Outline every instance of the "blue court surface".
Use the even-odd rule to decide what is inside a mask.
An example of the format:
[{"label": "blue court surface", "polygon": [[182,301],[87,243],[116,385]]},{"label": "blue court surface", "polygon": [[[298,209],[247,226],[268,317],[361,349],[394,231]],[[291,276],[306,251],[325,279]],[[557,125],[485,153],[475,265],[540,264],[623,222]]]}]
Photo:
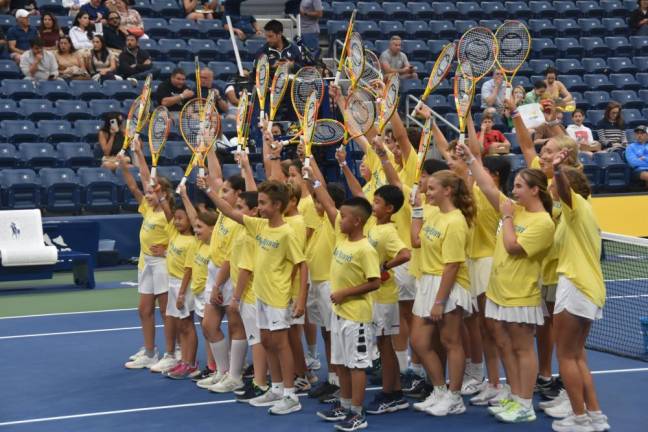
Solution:
[{"label": "blue court surface", "polygon": [[[314,412],[323,406],[302,396],[303,411],[284,417],[269,416],[265,409],[234,402],[232,395],[218,395],[199,389],[190,381],[174,381],[147,371],[133,371],[123,368],[123,362],[142,344],[136,310],[123,310],[0,318],[0,348],[2,363],[0,370],[0,430],[5,431],[53,432],[86,431],[159,431],[163,430],[250,431],[265,429],[270,432],[290,431],[333,431],[333,425],[320,420]],[[613,430],[627,432],[648,431],[648,363],[590,351],[590,361],[602,406],[609,418]],[[485,408],[468,406],[466,414],[444,418],[435,418],[411,409],[394,414],[369,417],[369,429],[377,431],[417,431],[428,430],[481,431],[551,431],[550,419],[538,411],[538,421],[530,424],[514,425],[501,424],[487,414]],[[370,388],[366,397],[370,399],[378,388]],[[158,343],[164,339],[158,326]]]}]

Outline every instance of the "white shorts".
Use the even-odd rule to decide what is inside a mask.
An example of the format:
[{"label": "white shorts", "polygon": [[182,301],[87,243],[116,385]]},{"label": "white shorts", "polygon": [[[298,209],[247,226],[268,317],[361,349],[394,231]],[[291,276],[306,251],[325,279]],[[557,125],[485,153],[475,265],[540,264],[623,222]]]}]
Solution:
[{"label": "white shorts", "polygon": [[409,261],[393,268],[393,273],[396,284],[399,289],[399,301],[410,301],[414,300],[416,293],[416,279],[409,271]]},{"label": "white shorts", "polygon": [[322,281],[318,282],[311,282],[308,294],[307,303],[307,310],[309,322],[318,326],[324,327],[328,333],[330,330],[331,320],[332,304],[330,298],[331,290],[329,281]]},{"label": "white shorts", "polygon": [[205,305],[209,303],[211,295],[211,290],[208,292],[207,288],[198,294],[193,294],[193,299],[194,313],[202,319],[204,317],[204,313]]},{"label": "white shorts", "polygon": [[305,313],[300,316],[301,317],[296,318],[292,317],[292,307],[294,303],[294,301],[290,303],[289,310],[291,316],[290,323],[291,326],[300,325],[304,325],[305,323]]},{"label": "white shorts", "polygon": [[[423,275],[420,279],[412,311],[414,315],[423,318],[429,318],[437,295],[441,280],[441,276],[429,275]],[[472,314],[473,308],[473,304],[472,297],[469,291],[460,286],[459,284],[455,283],[451,290],[449,298],[448,298],[444,309],[444,313],[448,313],[460,307],[464,310],[464,315],[468,315]]]},{"label": "white shorts", "polygon": [[559,278],[556,293],[556,298],[554,310],[555,315],[565,310],[574,315],[591,320],[597,320],[603,318],[602,308],[598,307],[573,284],[567,277],[560,275]]},{"label": "white shorts", "polygon": [[545,302],[556,303],[557,284],[550,284],[548,285],[542,285],[541,288],[541,294],[542,298]]},{"label": "white shorts", "polygon": [[168,279],[169,283],[168,299],[166,313],[169,316],[181,319],[189,317],[194,308],[194,297],[191,289],[187,289],[185,293],[185,303],[183,309],[178,309],[176,306],[178,296],[182,281],[169,275]]},{"label": "white shorts", "polygon": [[467,260],[467,265],[469,273],[471,294],[476,297],[486,292],[490,277],[493,261],[492,257],[482,257],[484,258],[472,259]]},{"label": "white shorts", "polygon": [[257,309],[256,304],[251,304],[243,302],[240,306],[240,313],[246,335],[246,338],[249,346],[252,346],[256,344],[261,342],[259,327],[257,325]]},{"label": "white shorts", "polygon": [[542,325],[544,324],[544,314],[541,306],[528,306],[508,307],[499,305],[487,298],[486,300],[485,313],[485,317],[500,321],[515,323]]},{"label": "white shorts", "polygon": [[373,302],[373,323],[376,336],[398,335],[400,332],[400,324],[399,307],[398,303],[385,304]]},{"label": "white shorts", "polygon": [[259,299],[257,299],[256,309],[257,308],[256,320],[257,326],[260,329],[274,331],[287,329],[291,326],[292,318],[290,305],[285,308],[277,308],[268,305]]},{"label": "white shorts", "polygon": [[372,356],[374,341],[373,326],[368,323],[363,323],[347,320],[332,312],[331,323],[331,363],[353,369],[363,369],[372,365]]},{"label": "white shorts", "polygon": [[142,268],[138,270],[138,292],[141,294],[151,294],[158,295],[168,292],[168,275],[165,257],[157,257],[143,254],[144,263]]}]

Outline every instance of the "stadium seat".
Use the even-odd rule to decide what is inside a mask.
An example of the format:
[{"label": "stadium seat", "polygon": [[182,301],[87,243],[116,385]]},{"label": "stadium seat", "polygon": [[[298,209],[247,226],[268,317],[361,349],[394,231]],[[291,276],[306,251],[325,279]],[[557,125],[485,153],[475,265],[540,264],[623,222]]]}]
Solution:
[{"label": "stadium seat", "polygon": [[183,166],[188,164],[193,154],[183,141],[168,141],[165,146],[164,151],[164,157],[168,160],[170,164]]},{"label": "stadium seat", "polygon": [[518,140],[517,139],[517,135],[514,133],[504,133],[504,135],[508,140],[511,144],[511,152],[514,153],[519,154],[521,151]]},{"label": "stadium seat", "polygon": [[166,53],[167,58],[171,61],[176,61],[189,60],[190,54],[187,45],[185,41],[181,39],[159,39],[158,44],[159,48],[162,53]]},{"label": "stadium seat", "polygon": [[229,62],[211,62],[207,65],[214,73],[215,79],[228,80],[232,78],[238,74],[237,67],[235,63]]},{"label": "stadium seat", "polygon": [[9,79],[16,79],[21,78],[22,74],[19,68],[15,62],[11,60],[0,60],[0,80]]},{"label": "stadium seat", "polygon": [[41,203],[41,183],[35,171],[28,169],[5,169],[0,172],[0,184],[4,195],[4,200],[8,208],[17,209],[38,208]]},{"label": "stadium seat", "polygon": [[555,65],[557,70],[559,74],[567,74],[569,73],[581,75],[585,73],[585,69],[579,60],[575,59],[556,59]]},{"label": "stadium seat", "polygon": [[367,20],[357,21],[354,26],[354,31],[356,31],[365,39],[376,39],[386,37],[387,35],[383,36],[380,29],[375,21]]},{"label": "stadium seat", "polygon": [[400,81],[400,87],[401,101],[403,101],[406,96],[410,94],[418,96],[424,92],[425,88],[425,83],[418,79],[407,79]]},{"label": "stadium seat", "polygon": [[610,36],[603,39],[613,55],[618,56],[630,56],[633,52],[633,48],[626,37],[618,36]]},{"label": "stadium seat", "polygon": [[402,37],[406,37],[406,34],[403,24],[399,21],[379,21],[378,26],[381,32],[381,35],[386,35],[391,37],[396,35]]},{"label": "stadium seat", "polygon": [[331,5],[334,14],[338,20],[347,20],[355,8],[354,2],[348,1],[332,1]]},{"label": "stadium seat", "polygon": [[560,79],[570,92],[575,91],[579,92],[588,90],[589,87],[584,83],[580,75],[560,75]]},{"label": "stadium seat", "polygon": [[55,80],[53,81],[43,81],[39,83],[38,89],[40,95],[50,100],[67,99],[72,99],[73,95],[66,81],[59,80]]},{"label": "stadium seat", "polygon": [[132,5],[131,7],[135,8],[140,14],[142,17],[146,17],[153,16],[155,12],[154,11],[151,6],[151,2],[148,0],[135,0]]},{"label": "stadium seat", "polygon": [[480,3],[485,16],[494,19],[505,19],[509,17],[509,13],[503,3],[499,1],[485,1]]},{"label": "stadium seat", "polygon": [[454,111],[454,104],[452,105],[448,103],[447,98],[439,94],[431,94],[426,101],[426,105],[427,105],[434,110],[440,114],[446,114]]},{"label": "stadium seat", "polygon": [[548,67],[555,67],[553,60],[545,59],[533,59],[529,61],[529,66],[535,75],[543,75]]},{"label": "stadium seat", "polygon": [[357,2],[356,6],[358,17],[364,20],[376,20],[376,21],[385,19],[385,12],[378,2],[367,2],[361,1]]},{"label": "stadium seat", "polygon": [[0,170],[8,168],[16,168],[19,164],[21,160],[18,152],[16,148],[13,144],[5,143],[0,143]]},{"label": "stadium seat", "polygon": [[551,39],[547,38],[534,38],[532,41],[531,51],[533,57],[538,58],[543,58],[552,59],[557,58],[558,50]]},{"label": "stadium seat", "polygon": [[119,184],[115,176],[111,171],[104,168],[94,168],[84,167],[78,169],[78,173],[80,184],[84,187],[83,200],[83,205],[85,210],[103,212],[116,212],[119,208],[119,196],[118,194]]},{"label": "stadium seat", "polygon": [[100,99],[105,97],[105,94],[103,90],[103,86],[99,82],[92,80],[82,81],[84,80],[72,80],[69,85],[71,94],[76,98],[78,98],[87,101],[95,99]]},{"label": "stadium seat", "polygon": [[382,5],[386,18],[391,19],[402,21],[407,20],[412,18],[412,15],[408,9],[405,3],[401,2],[383,2]]},{"label": "stadium seat", "polygon": [[0,88],[0,90],[5,97],[15,100],[26,99],[34,99],[39,97],[37,88],[33,82],[29,80],[17,79],[4,79]]},{"label": "stadium seat", "polygon": [[533,37],[552,37],[556,35],[557,30],[550,19],[532,19],[528,21],[528,27]]},{"label": "stadium seat", "polygon": [[606,30],[598,18],[578,18],[578,24],[581,29],[582,36],[596,36],[600,37],[606,34]]},{"label": "stadium seat", "polygon": [[606,60],[611,71],[615,73],[630,73],[634,74],[638,71],[637,67],[630,58],[626,57],[611,57]]},{"label": "stadium seat", "polygon": [[477,27],[477,21],[472,19],[467,19],[465,20],[456,20],[454,21],[455,27],[458,33],[459,37],[468,30],[474,27]]},{"label": "stadium seat", "polygon": [[[638,96],[643,102],[645,106],[648,106],[648,89],[643,89],[638,91]],[[646,75],[647,83],[648,81],[648,74],[643,74]],[[644,117],[648,118],[646,115],[645,111],[644,113]],[[648,87],[648,86],[644,86],[644,87]]]},{"label": "stadium seat", "polygon": [[595,58],[582,58],[582,64],[586,72],[592,74],[600,74],[608,72],[608,66],[606,60],[602,58],[599,57]]},{"label": "stadium seat", "polygon": [[59,117],[54,109],[53,103],[45,99],[24,99],[20,101],[20,109],[24,117],[35,122],[35,121],[47,119],[57,119]]},{"label": "stadium seat", "polygon": [[407,8],[410,10],[412,17],[425,20],[431,19],[435,17],[435,12],[430,3],[426,2],[407,2]]},{"label": "stadium seat", "polygon": [[630,36],[629,41],[633,47],[635,55],[648,55],[648,36]]},{"label": "stadium seat", "polygon": [[74,122],[74,128],[76,132],[81,139],[91,143],[95,143],[98,142],[98,132],[103,124],[103,120],[78,120]]},{"label": "stadium seat", "polygon": [[487,15],[485,15],[482,9],[478,3],[474,1],[460,1],[455,3],[460,16],[464,19],[472,19],[477,20],[489,18]]},{"label": "stadium seat", "polygon": [[624,162],[619,154],[615,152],[598,152],[593,155],[594,162],[599,166],[602,171],[602,179],[601,184],[604,189],[608,191],[617,191],[625,189],[629,185],[630,179],[630,167]]},{"label": "stadium seat", "polygon": [[432,6],[438,18],[444,20],[455,20],[460,18],[460,14],[457,9],[454,3],[450,2],[440,1],[438,2],[432,2]]},{"label": "stadium seat", "polygon": [[434,35],[438,38],[445,39],[453,39],[457,37],[458,32],[454,25],[452,21],[446,20],[431,20],[429,23],[430,29]]},{"label": "stadium seat", "polygon": [[64,141],[76,141],[80,138],[76,130],[72,128],[72,124],[68,121],[62,120],[42,120],[38,122],[38,128],[42,140],[47,142],[56,143]]},{"label": "stadium seat", "polygon": [[586,91],[582,94],[584,98],[592,109],[605,109],[608,104],[610,100],[610,94],[606,91]]},{"label": "stadium seat", "polygon": [[600,37],[581,37],[580,42],[583,48],[585,55],[593,57],[597,56],[606,57],[610,55],[610,48],[603,41]]},{"label": "stadium seat", "polygon": [[40,169],[46,167],[55,167],[58,165],[58,161],[55,150],[51,144],[32,142],[24,142],[18,145],[18,149],[23,165],[38,171]]},{"label": "stadium seat", "polygon": [[512,83],[513,87],[522,86],[526,91],[526,89],[530,89],[533,87],[533,83],[530,80],[530,79],[525,76],[518,76],[516,75],[513,79]]},{"label": "stadium seat", "polygon": [[502,22],[501,20],[489,19],[483,19],[478,22],[479,26],[481,26],[489,29],[495,33],[500,26],[501,26]]},{"label": "stadium seat", "polygon": [[74,169],[82,167],[92,167],[97,165],[98,161],[90,145],[82,142],[61,142],[57,144],[58,159],[67,167]]},{"label": "stadium seat", "polygon": [[580,161],[583,166],[583,172],[587,177],[591,187],[592,187],[595,192],[600,186],[601,182],[601,167],[595,163],[592,157],[585,153],[581,152],[580,151],[579,156]]},{"label": "stadium seat", "polygon": [[163,56],[158,45],[157,40],[148,38],[150,39],[139,39],[139,47],[144,51],[148,52],[153,60],[162,60]]},{"label": "stadium seat", "polygon": [[581,12],[581,14],[588,17],[597,18],[601,18],[604,14],[604,10],[600,6],[598,1],[588,0],[576,0],[576,6]]},{"label": "stadium seat", "polygon": [[632,59],[633,64],[634,64],[637,69],[638,72],[648,72],[648,57],[643,57],[637,56]]},{"label": "stadium seat", "polygon": [[208,58],[215,57],[218,53],[216,45],[212,40],[190,39],[188,42],[188,48],[192,55],[199,56],[203,58],[207,57]]},{"label": "stadium seat", "polygon": [[10,99],[2,99],[0,102],[0,120],[15,120],[23,118],[21,113],[20,113],[16,102]]},{"label": "stadium seat", "polygon": [[628,28],[626,23],[624,19],[620,18],[603,18],[601,21],[603,26],[606,28],[607,35],[612,36],[625,36],[628,32]]},{"label": "stadium seat", "polygon": [[622,112],[625,124],[627,128],[633,129],[638,126],[645,125],[646,121],[643,116],[641,112],[637,109],[633,108],[624,108]]},{"label": "stadium seat", "polygon": [[586,117],[585,124],[592,128],[596,127],[597,124],[603,119],[604,115],[604,110],[597,110],[591,109],[586,112]]},{"label": "stadium seat", "polygon": [[608,78],[606,75],[600,74],[586,74],[582,76],[584,81],[592,90],[611,91],[615,89],[616,87]]},{"label": "stadium seat", "polygon": [[573,1],[554,1],[553,5],[557,13],[557,16],[564,18],[577,18],[582,14]]},{"label": "stadium seat", "polygon": [[581,37],[581,29],[575,19],[571,18],[562,18],[553,20],[553,23],[556,28],[557,33],[565,37]]},{"label": "stadium seat", "polygon": [[610,94],[611,99],[621,103],[624,109],[631,108],[641,109],[644,108],[644,102],[638,97],[636,92],[631,90],[613,90]]},{"label": "stadium seat", "polygon": [[583,50],[577,38],[569,37],[571,38],[556,38],[554,41],[558,49],[560,57],[571,57],[578,56],[582,55]]},{"label": "stadium seat", "polygon": [[159,166],[157,171],[157,175],[161,177],[165,177],[172,183],[174,187],[178,185],[182,178],[184,174],[184,170],[179,166]]},{"label": "stadium seat", "polygon": [[113,99],[97,99],[89,101],[89,109],[91,114],[96,118],[102,118],[106,113],[113,112],[122,112],[120,101]]},{"label": "stadium seat", "polygon": [[169,21],[168,28],[173,32],[175,37],[180,39],[197,38],[201,36],[201,32],[198,26],[196,21],[182,18],[171,18]]},{"label": "stadium seat", "polygon": [[404,21],[404,30],[407,38],[416,39],[428,39],[433,38],[434,34],[430,27],[428,23],[424,21]]},{"label": "stadium seat", "polygon": [[516,19],[529,19],[533,17],[533,13],[525,1],[506,1],[504,4],[506,9],[508,12],[510,17],[516,17]]},{"label": "stadium seat", "polygon": [[624,90],[639,90],[641,87],[640,83],[635,79],[633,75],[625,73],[618,74],[610,74],[609,76],[610,80],[617,89]]},{"label": "stadium seat", "polygon": [[[120,190],[120,195],[119,200],[122,204],[122,209],[129,211],[134,211],[138,209],[139,204],[129,190],[125,183],[122,170],[116,170],[115,174]],[[134,178],[137,183],[141,188],[141,181],[138,168],[136,167],[130,167],[128,170]]]},{"label": "stadium seat", "polygon": [[176,0],[156,0],[151,3],[151,7],[157,16],[168,18],[172,18],[179,17],[183,16],[184,12],[183,8],[179,7],[179,6]]},{"label": "stadium seat", "polygon": [[604,9],[604,16],[613,17],[621,17],[625,18],[628,14],[628,10],[624,7],[621,1],[615,0],[606,0],[600,2],[600,6]]},{"label": "stadium seat", "polygon": [[549,1],[529,1],[528,5],[532,12],[535,17],[540,19],[545,18],[550,18],[548,19],[554,18],[558,15],[556,10]]},{"label": "stadium seat", "polygon": [[256,58],[256,53],[257,53],[261,50],[262,50],[265,44],[266,43],[264,39],[248,39],[245,43],[248,52],[255,58]]},{"label": "stadium seat", "polygon": [[139,96],[140,92],[130,81],[122,80],[106,80],[103,86],[105,94],[107,97],[115,99],[122,101],[126,99],[131,99],[135,98]]},{"label": "stadium seat", "polygon": [[73,121],[81,119],[89,119],[93,117],[89,110],[88,103],[84,101],[74,100],[60,100],[56,102],[56,111],[58,116],[66,120]]},{"label": "stadium seat", "polygon": [[213,39],[218,39],[223,38],[228,36],[228,32],[224,28],[223,23],[219,20],[198,20],[197,25],[202,35],[208,38]]},{"label": "stadium seat", "polygon": [[38,6],[41,13],[46,12],[50,12],[55,15],[63,15],[67,14],[68,10],[64,8],[59,0],[39,0]]},{"label": "stadium seat", "polygon": [[76,174],[70,168],[44,168],[39,171],[40,180],[45,192],[43,203],[48,212],[66,212],[79,213],[81,208],[80,205],[81,191]]},{"label": "stadium seat", "polygon": [[430,56],[430,51],[428,46],[425,41],[421,40],[402,40],[402,50],[408,57],[410,59],[418,61],[426,61]]},{"label": "stadium seat", "polygon": [[149,37],[156,38],[170,38],[174,37],[174,33],[170,28],[167,20],[162,18],[143,18],[143,24]]},{"label": "stadium seat", "polygon": [[4,120],[0,122],[0,127],[7,138],[9,142],[14,142],[37,141],[40,139],[39,132],[32,121],[26,120]]}]

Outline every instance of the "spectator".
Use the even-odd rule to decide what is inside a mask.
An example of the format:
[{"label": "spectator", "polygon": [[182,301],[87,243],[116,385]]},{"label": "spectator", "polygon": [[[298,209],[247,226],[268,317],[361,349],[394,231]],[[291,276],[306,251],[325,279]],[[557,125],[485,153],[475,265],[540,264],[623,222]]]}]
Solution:
[{"label": "spectator", "polygon": [[31,15],[38,15],[39,13],[37,6],[36,0],[10,0],[10,14],[15,14],[19,10],[25,10]]},{"label": "spectator", "polygon": [[95,35],[92,40],[93,47],[89,55],[86,59],[86,67],[93,79],[102,83],[106,80],[122,79],[120,76],[116,75],[116,58],[106,47],[103,37],[99,35]]},{"label": "spectator", "polygon": [[320,57],[319,37],[320,33],[319,20],[323,15],[323,8],[321,0],[301,0],[299,7],[299,13],[301,17],[301,35],[303,43],[311,52],[314,60]]},{"label": "spectator", "polygon": [[486,114],[482,117],[480,130],[477,135],[483,155],[506,154],[510,153],[511,144],[501,131],[493,128],[494,120],[491,115]]},{"label": "spectator", "polygon": [[45,12],[42,16],[41,21],[41,25],[39,31],[39,37],[43,43],[44,48],[51,50],[55,50],[59,39],[63,34],[59,27],[56,17],[50,12]]},{"label": "spectator", "polygon": [[[263,36],[263,34],[259,28],[254,17],[252,16],[241,16],[241,3],[246,0],[225,0],[223,4],[224,8],[224,14],[232,19],[233,31],[238,38],[242,40],[246,39],[248,35]],[[226,23],[223,29],[229,31],[229,27]]]},{"label": "spectator", "polygon": [[0,14],[8,15],[10,11],[10,0],[0,0]]},{"label": "spectator", "polygon": [[591,129],[583,124],[586,115],[582,109],[577,108],[572,114],[572,118],[573,124],[568,125],[566,129],[567,134],[579,144],[579,150],[591,156],[593,153],[601,151],[601,144],[594,140]]},{"label": "spectator", "polygon": [[103,26],[103,36],[108,48],[120,51],[120,52],[126,47],[126,37],[128,34],[127,30],[123,27],[121,27],[121,17],[117,11],[110,11],[107,17],[107,25]]},{"label": "spectator", "polygon": [[19,63],[22,54],[30,49],[32,41],[38,37],[38,33],[37,30],[29,25],[29,11],[20,8],[15,14],[16,20],[16,25],[10,28],[7,33],[7,39],[10,55],[13,60]]},{"label": "spectator", "polygon": [[58,42],[58,49],[54,52],[59,68],[59,76],[64,79],[69,80],[87,80],[91,78],[86,68],[83,59],[75,50],[69,37],[67,36],[62,36]]},{"label": "spectator", "polygon": [[184,70],[181,68],[177,68],[172,71],[170,78],[159,85],[155,97],[157,104],[166,106],[170,112],[175,112],[177,121],[177,114],[182,108],[185,102],[194,97],[195,93],[186,85],[186,76]]},{"label": "spectator", "polygon": [[624,128],[624,123],[621,111],[621,105],[615,101],[610,101],[605,111],[604,116],[596,126],[596,133],[603,150],[612,151],[623,151],[627,145],[627,139]]},{"label": "spectator", "polygon": [[76,16],[78,13],[81,7],[88,3],[89,3],[90,0],[63,0],[62,2],[62,6],[67,9],[69,9],[68,15],[72,16]]},{"label": "spectator", "polygon": [[636,141],[628,145],[625,154],[626,159],[629,165],[633,168],[636,178],[643,180],[648,187],[648,129],[644,125],[635,127],[634,132]]},{"label": "spectator", "polygon": [[125,135],[125,127],[122,115],[116,112],[106,114],[104,118],[104,123],[98,133],[98,140],[100,148],[102,152],[102,167],[115,171],[118,166],[118,161],[116,157],[122,148]]},{"label": "spectator", "polygon": [[301,54],[296,46],[294,45],[283,36],[283,24],[277,20],[269,20],[264,27],[266,40],[266,44],[260,49],[256,56],[258,58],[262,53],[267,55],[270,66],[274,68],[278,61],[287,61],[293,64],[301,65]]},{"label": "spectator", "polygon": [[[519,85],[513,89],[512,93],[513,101],[515,102],[515,106],[518,107],[524,104],[525,90],[523,86]],[[510,111],[505,105],[503,113],[503,116],[505,120],[509,130],[514,130],[513,122]]]},{"label": "spectator", "polygon": [[89,15],[90,19],[93,23],[102,23],[107,16],[109,12],[108,8],[103,4],[102,5],[102,0],[90,0],[90,2],[85,4],[81,8],[80,6],[79,12],[84,12]]},{"label": "spectator", "polygon": [[534,132],[534,145],[541,148],[550,139],[554,137],[567,134],[565,128],[562,123],[563,119],[563,112],[559,110],[555,110],[555,119],[551,121],[552,113],[551,102],[546,100],[542,103],[544,110],[544,114],[546,123],[536,128]]},{"label": "spectator", "polygon": [[214,13],[218,10],[220,5],[218,0],[207,1],[191,0],[183,0],[183,5],[185,13],[187,19],[197,20],[208,19],[214,19]]},{"label": "spectator", "polygon": [[398,36],[391,36],[389,48],[382,52],[380,56],[380,63],[382,68],[385,73],[398,73],[401,79],[417,78],[416,70],[409,62],[406,55],[401,50],[402,39]]},{"label": "spectator", "polygon": [[90,51],[93,47],[92,39],[94,28],[93,24],[90,21],[90,17],[88,13],[84,11],[80,11],[75,17],[72,28],[69,31],[69,35],[75,50],[85,50]]},{"label": "spectator", "polygon": [[648,35],[648,0],[637,0],[638,7],[631,14],[628,21],[628,24],[632,32],[632,34],[642,36]]},{"label": "spectator", "polygon": [[128,7],[126,0],[115,0],[115,7],[121,18],[121,27],[129,33],[134,35],[138,38],[142,37],[148,40],[148,36],[145,35],[143,21],[137,10]]},{"label": "spectator", "polygon": [[504,77],[502,73],[498,68],[494,68],[493,77],[482,85],[481,94],[481,108],[485,110],[485,114],[489,114],[493,115],[498,114],[502,114],[504,110],[504,102],[506,95],[506,82],[504,81]]},{"label": "spectator", "polygon": [[547,90],[547,85],[545,81],[541,80],[536,80],[534,83],[534,88],[526,94],[524,100],[524,104],[539,103],[544,99],[546,99],[545,94]]},{"label": "spectator", "polygon": [[222,97],[218,88],[214,87],[214,74],[212,70],[204,66],[200,71],[200,80],[202,85],[201,90],[202,97],[206,98],[209,91],[213,89],[215,92],[215,99],[219,112],[226,116],[226,118],[235,119],[237,112],[237,106],[231,105],[228,100]]},{"label": "spectator", "polygon": [[282,127],[281,123],[275,122],[272,125],[271,134],[272,132],[273,137],[277,138],[279,137],[283,137],[284,135],[283,127]]},{"label": "spectator", "polygon": [[36,81],[40,81],[57,79],[59,74],[59,68],[54,54],[43,49],[43,44],[41,40],[37,38],[32,40],[30,50],[24,52],[21,57],[20,64],[20,68],[26,79]]},{"label": "spectator", "polygon": [[573,101],[573,97],[567,89],[564,84],[557,79],[557,70],[552,67],[548,67],[545,72],[545,76],[546,92],[549,98],[553,99],[556,102],[560,102],[563,104],[567,104]]},{"label": "spectator", "polygon": [[4,32],[0,26],[0,59],[7,59],[9,58],[9,54],[7,48],[7,40],[5,35]]},{"label": "spectator", "polygon": [[126,39],[126,47],[119,56],[119,67],[118,71],[119,75],[126,79],[140,79],[144,78],[150,73],[155,73],[152,69],[152,62],[151,57],[148,52],[139,48],[138,44],[138,40],[135,35],[129,34]]}]

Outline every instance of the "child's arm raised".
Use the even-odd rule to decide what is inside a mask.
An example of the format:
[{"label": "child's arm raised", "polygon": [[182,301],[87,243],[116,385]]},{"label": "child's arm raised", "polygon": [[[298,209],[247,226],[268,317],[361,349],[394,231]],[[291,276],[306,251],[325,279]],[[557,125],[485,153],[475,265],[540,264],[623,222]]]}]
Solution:
[{"label": "child's arm raised", "polygon": [[187,194],[186,185],[179,186],[179,192],[188,217],[193,227],[197,219],[197,212]]},{"label": "child's arm raised", "polygon": [[222,169],[220,163],[216,154],[213,145],[207,153],[208,171],[208,175],[217,179],[223,179]]},{"label": "child's arm raised", "polygon": [[[331,223],[334,227],[338,212],[334,202],[327,190],[318,179],[312,182],[307,182],[311,192],[321,204]],[[308,173],[309,178],[313,179],[312,170],[312,164],[310,168],[303,167],[303,173],[304,177]]]},{"label": "child's arm raised", "polygon": [[138,161],[139,168],[141,181],[143,186],[146,187],[145,185],[149,185],[150,179],[150,172],[142,149],[142,145],[141,141],[140,136],[136,134],[131,145],[132,148]]},{"label": "child's arm raised", "polygon": [[241,167],[241,174],[245,181],[245,185],[246,191],[256,191],[257,187],[251,167],[248,156],[246,152],[240,152],[240,154],[238,155]]},{"label": "child's arm raised", "polygon": [[144,196],[142,192],[139,188],[135,179],[129,169],[127,161],[125,157],[121,155],[117,155],[119,166],[122,171],[123,177],[126,185],[138,204],[140,204]]},{"label": "child's arm raised", "polygon": [[364,197],[362,187],[355,176],[350,169],[346,161],[346,151],[342,146],[336,150],[335,156],[341,168],[345,178],[347,184],[353,196],[358,197]]},{"label": "child's arm raised", "polygon": [[216,206],[223,215],[231,219],[240,224],[243,224],[244,219],[243,214],[235,209],[226,201],[220,197],[219,192],[219,188],[216,182],[210,176],[207,180],[209,187],[204,191]]},{"label": "child's arm raised", "polygon": [[494,208],[499,211],[500,207],[500,200],[501,192],[490,175],[486,171],[483,166],[481,159],[476,158],[469,148],[463,144],[459,144],[457,149],[471,169],[472,175],[476,183]]}]

